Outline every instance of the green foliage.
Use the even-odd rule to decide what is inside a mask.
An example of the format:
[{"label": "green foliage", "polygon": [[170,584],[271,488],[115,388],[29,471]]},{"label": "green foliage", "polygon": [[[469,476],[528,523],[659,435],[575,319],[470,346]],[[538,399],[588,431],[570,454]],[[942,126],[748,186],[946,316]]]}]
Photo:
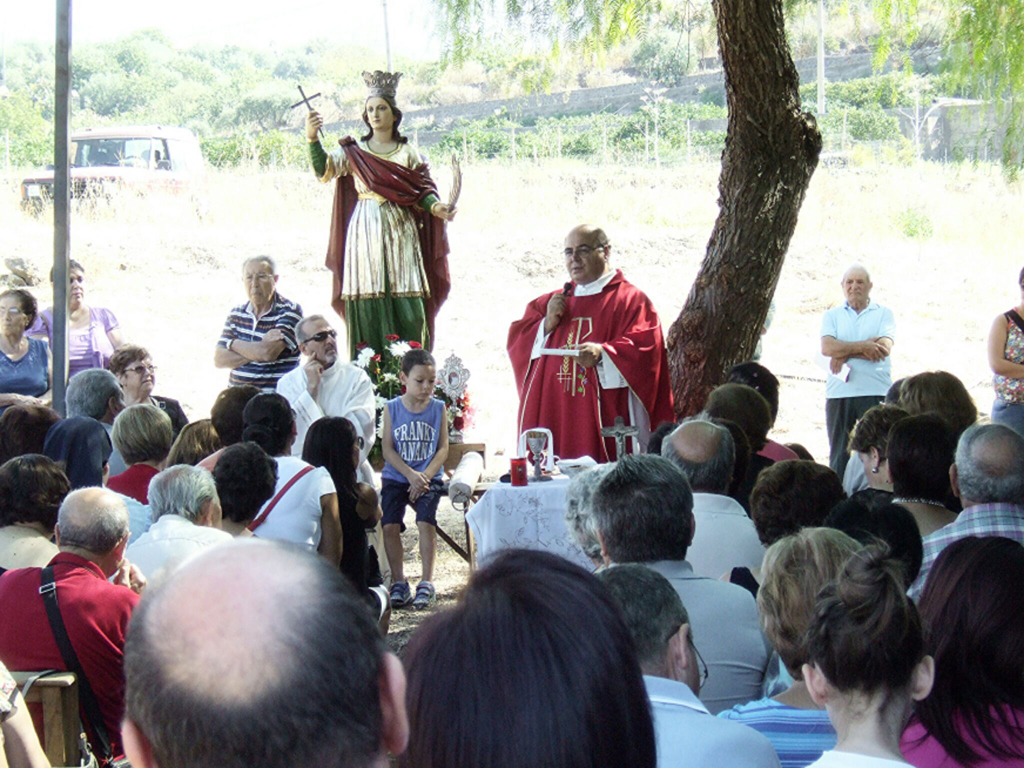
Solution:
[{"label": "green foliage", "polygon": [[926,240],[931,238],[933,234],[933,226],[930,218],[924,210],[914,207],[908,207],[895,214],[895,224],[906,238],[912,240]]},{"label": "green foliage", "polygon": [[287,167],[292,168],[306,168],[309,164],[307,142],[298,134],[273,130],[268,132],[254,133],[236,132],[228,136],[210,137],[201,138],[201,147],[205,160],[213,167],[226,168],[250,165]]},{"label": "green foliage", "polygon": [[653,34],[643,39],[634,51],[630,63],[641,77],[668,87],[678,86],[691,71],[694,63],[692,55],[688,58],[686,49],[681,44],[681,38],[677,36],[672,42],[665,35]]},{"label": "green foliage", "polygon": [[44,118],[40,109],[27,95],[17,93],[0,100],[0,157],[5,150],[2,144],[5,137],[10,138],[10,160],[13,165],[44,165],[53,152],[53,138],[51,124]]},{"label": "green foliage", "polygon": [[949,5],[952,66],[952,81],[959,87],[969,85],[975,89],[979,98],[994,101],[1007,129],[1003,152],[1004,167],[1017,171],[1024,167],[1024,0],[973,0],[967,3]]},{"label": "green foliage", "polygon": [[882,141],[899,142],[902,138],[898,118],[885,113],[877,104],[862,108],[833,104],[824,116],[818,117],[818,125],[827,148],[835,150],[843,141],[845,130],[845,139],[849,141]]},{"label": "green foliage", "polygon": [[[600,59],[604,53],[625,40],[642,36],[647,30],[651,16],[662,5],[658,0],[503,0],[501,10],[507,24],[529,36],[546,39],[555,53],[565,48],[573,49],[592,59]],[[449,60],[460,62],[466,59],[474,43],[484,38],[486,24],[499,6],[498,0],[433,0],[438,17],[438,28]]]},{"label": "green foliage", "polygon": [[[921,99],[921,103],[929,103],[932,98],[962,95],[957,89],[953,75],[948,72],[936,75],[912,76],[903,72],[891,72],[886,74],[840,82],[826,82],[826,102],[829,107],[836,104],[858,108],[877,106],[885,109],[913,106],[916,94]],[[817,83],[813,80],[800,85],[800,95],[805,108],[815,104],[817,96]]]},{"label": "green foliage", "polygon": [[[524,121],[515,121],[502,114],[458,125],[443,137],[436,148],[443,155],[454,153],[462,155],[465,149],[472,157],[480,159],[511,158],[514,128],[516,157],[520,159],[545,158],[587,158],[602,157],[607,148],[609,156],[652,157],[655,144],[655,107],[650,105],[631,115],[586,115],[540,118],[528,126]],[[659,150],[666,155],[678,154],[690,147],[721,151],[725,132],[700,130],[691,123],[688,130],[688,121],[720,120],[726,117],[724,108],[709,104],[661,102],[658,106],[657,127]]]}]

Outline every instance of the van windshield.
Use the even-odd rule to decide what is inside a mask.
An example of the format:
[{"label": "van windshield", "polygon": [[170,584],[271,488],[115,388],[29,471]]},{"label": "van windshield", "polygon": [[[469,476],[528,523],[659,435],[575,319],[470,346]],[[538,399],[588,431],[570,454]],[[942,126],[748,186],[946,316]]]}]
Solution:
[{"label": "van windshield", "polygon": [[89,139],[79,139],[72,142],[72,166],[77,167],[89,167],[110,166],[150,168],[152,138],[93,138]]}]

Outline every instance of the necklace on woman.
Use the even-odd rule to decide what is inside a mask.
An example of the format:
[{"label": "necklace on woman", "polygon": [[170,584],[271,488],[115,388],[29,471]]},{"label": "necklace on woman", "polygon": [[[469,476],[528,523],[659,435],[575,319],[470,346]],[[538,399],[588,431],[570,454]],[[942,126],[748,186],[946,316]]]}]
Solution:
[{"label": "necklace on woman", "polygon": [[920,504],[945,508],[945,502],[916,497],[894,497],[891,503],[896,504]]}]

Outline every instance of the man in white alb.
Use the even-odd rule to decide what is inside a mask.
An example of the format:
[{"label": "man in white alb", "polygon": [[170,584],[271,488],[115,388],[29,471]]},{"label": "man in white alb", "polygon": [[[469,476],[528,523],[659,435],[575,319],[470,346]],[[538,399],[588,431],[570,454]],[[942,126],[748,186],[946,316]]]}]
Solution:
[{"label": "man in white alb", "polygon": [[[313,422],[326,416],[347,418],[354,426],[361,442],[357,475],[358,480],[371,486],[379,485],[367,458],[376,438],[376,402],[373,387],[365,371],[353,364],[338,362],[337,333],[322,315],[310,315],[296,323],[295,335],[306,362],[280,378],[276,390],[290,402],[295,415],[297,436],[292,448],[293,456],[301,456],[307,431]],[[379,522],[375,529],[367,531],[368,539],[375,550],[385,581],[391,577],[384,551],[381,527]]]},{"label": "man in white alb", "polygon": [[339,363],[336,332],[323,316],[312,315],[303,319],[296,325],[295,332],[300,350],[305,358],[305,363],[280,378],[276,390],[289,401],[295,414],[297,436],[292,449],[292,455],[301,456],[306,433],[313,422],[326,416],[347,418],[354,426],[361,440],[359,480],[373,485],[372,471],[365,460],[375,440],[375,395],[369,378],[363,370],[350,363]]}]

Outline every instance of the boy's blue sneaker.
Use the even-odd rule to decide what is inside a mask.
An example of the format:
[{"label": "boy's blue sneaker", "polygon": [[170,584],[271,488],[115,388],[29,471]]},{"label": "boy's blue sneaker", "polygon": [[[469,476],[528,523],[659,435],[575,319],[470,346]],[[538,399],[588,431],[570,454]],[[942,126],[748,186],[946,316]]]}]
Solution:
[{"label": "boy's blue sneaker", "polygon": [[417,585],[416,594],[412,604],[414,609],[421,610],[426,608],[435,600],[435,587],[430,581],[422,581]]},{"label": "boy's blue sneaker", "polygon": [[405,582],[397,582],[392,585],[390,592],[390,598],[392,607],[396,608],[405,606],[412,602],[412,596],[409,584],[406,580]]}]

